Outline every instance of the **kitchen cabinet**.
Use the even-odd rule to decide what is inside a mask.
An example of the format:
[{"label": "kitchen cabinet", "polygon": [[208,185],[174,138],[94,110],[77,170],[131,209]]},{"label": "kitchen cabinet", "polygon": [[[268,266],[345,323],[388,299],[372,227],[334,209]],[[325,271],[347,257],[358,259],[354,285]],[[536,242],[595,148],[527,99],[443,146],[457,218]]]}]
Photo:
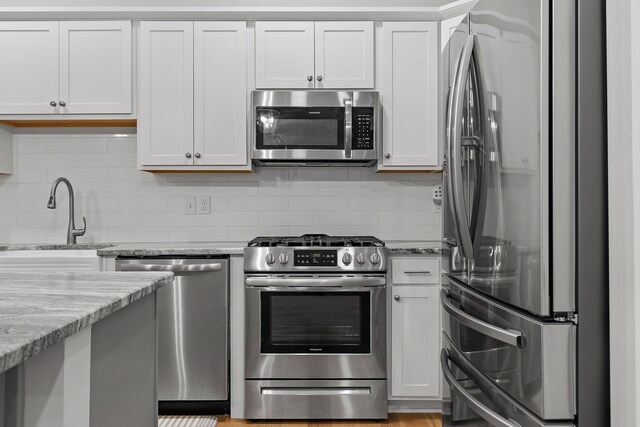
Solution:
[{"label": "kitchen cabinet", "polygon": [[439,73],[438,22],[384,22],[380,31],[381,37],[379,60],[381,61],[380,98],[382,106],[383,138],[382,156],[379,162],[379,170],[418,169],[440,169],[440,156],[438,132],[439,102],[438,91]]},{"label": "kitchen cabinet", "polygon": [[143,170],[201,170],[247,168],[247,107],[246,22],[215,22],[153,21],[141,23],[140,36],[140,61],[138,131],[138,164]]},{"label": "kitchen cabinet", "polygon": [[372,89],[374,85],[374,42],[373,23],[369,21],[347,22],[256,22],[256,89]]},{"label": "kitchen cabinet", "polygon": [[440,263],[438,259],[423,257],[392,257],[391,275],[392,279],[391,294],[390,385],[391,399],[399,398],[424,399],[438,399],[440,395],[440,377],[438,356],[440,351],[440,322],[439,283]]},{"label": "kitchen cabinet", "polygon": [[193,22],[173,21],[169,22],[154,21],[140,23],[139,61],[140,72],[139,85],[138,138],[138,162],[142,165],[193,165],[193,86],[194,82],[193,65]]},{"label": "kitchen cabinet", "polygon": [[0,114],[39,114],[54,115],[77,114],[130,114],[132,109],[132,45],[130,21],[0,21],[0,53],[4,66],[0,68]]}]

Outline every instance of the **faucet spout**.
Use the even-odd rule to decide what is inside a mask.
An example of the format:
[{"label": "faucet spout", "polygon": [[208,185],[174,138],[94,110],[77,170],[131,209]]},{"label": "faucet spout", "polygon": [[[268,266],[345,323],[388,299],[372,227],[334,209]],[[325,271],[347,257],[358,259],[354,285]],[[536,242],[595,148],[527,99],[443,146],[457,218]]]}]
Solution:
[{"label": "faucet spout", "polygon": [[83,216],[83,228],[79,229],[75,229],[74,210],[74,195],[73,188],[69,180],[63,177],[59,177],[53,182],[47,205],[47,209],[56,209],[56,193],[58,185],[62,182],[66,185],[69,193],[69,221],[67,233],[67,244],[76,244],[76,237],[85,235],[86,229],[86,218]]}]

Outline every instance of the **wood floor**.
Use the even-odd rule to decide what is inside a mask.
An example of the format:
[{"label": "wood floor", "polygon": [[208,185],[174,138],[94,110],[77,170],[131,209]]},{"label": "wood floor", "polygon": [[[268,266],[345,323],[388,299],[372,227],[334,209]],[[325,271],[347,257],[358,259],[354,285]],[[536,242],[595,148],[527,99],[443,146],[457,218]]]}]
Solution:
[{"label": "wood floor", "polygon": [[260,422],[249,422],[245,420],[231,419],[225,416],[218,417],[219,422],[217,427],[321,427],[423,427],[441,427],[441,418],[440,414],[390,414],[389,419],[381,422],[355,421],[294,421]]}]

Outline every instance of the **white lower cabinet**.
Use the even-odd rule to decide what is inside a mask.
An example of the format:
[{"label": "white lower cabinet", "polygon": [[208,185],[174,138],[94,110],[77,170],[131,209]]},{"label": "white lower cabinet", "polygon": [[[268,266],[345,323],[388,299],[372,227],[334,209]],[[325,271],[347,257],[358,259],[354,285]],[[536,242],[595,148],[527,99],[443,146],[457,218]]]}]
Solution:
[{"label": "white lower cabinet", "polygon": [[392,276],[394,280],[391,285],[391,296],[390,383],[390,398],[435,399],[440,398],[440,374],[438,360],[440,348],[440,327],[439,280],[435,284],[432,275],[434,263],[439,273],[439,260],[425,257],[402,257],[392,259]]}]

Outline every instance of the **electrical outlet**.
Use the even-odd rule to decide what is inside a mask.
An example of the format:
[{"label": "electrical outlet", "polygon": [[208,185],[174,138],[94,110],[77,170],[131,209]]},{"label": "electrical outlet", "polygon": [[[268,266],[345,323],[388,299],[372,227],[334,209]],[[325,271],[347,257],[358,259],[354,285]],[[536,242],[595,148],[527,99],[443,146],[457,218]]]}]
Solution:
[{"label": "electrical outlet", "polygon": [[195,196],[193,197],[186,197],[185,200],[185,214],[188,215],[195,215],[196,213],[196,200]]},{"label": "electrical outlet", "polygon": [[440,213],[442,209],[442,187],[441,185],[437,185],[433,187],[433,191],[432,198],[434,206],[434,213]]},{"label": "electrical outlet", "polygon": [[197,198],[198,214],[210,214],[210,197],[208,196],[198,196]]}]

